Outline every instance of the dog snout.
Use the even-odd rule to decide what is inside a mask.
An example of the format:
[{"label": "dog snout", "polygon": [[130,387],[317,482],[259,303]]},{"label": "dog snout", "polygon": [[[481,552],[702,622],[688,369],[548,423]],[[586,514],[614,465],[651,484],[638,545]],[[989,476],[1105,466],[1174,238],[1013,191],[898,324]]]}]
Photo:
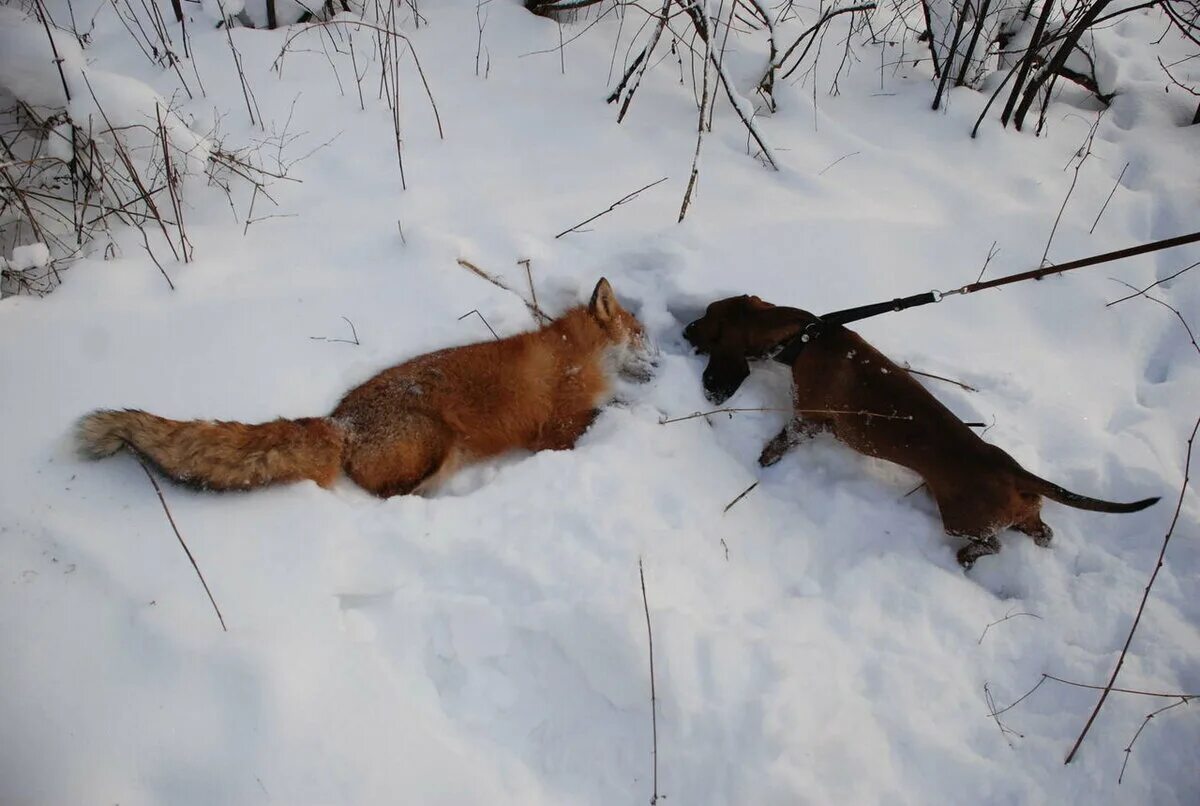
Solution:
[{"label": "dog snout", "polygon": [[684,327],[682,333],[686,341],[692,345],[697,354],[703,354],[706,352],[705,347],[701,345],[698,331],[701,320],[695,320]]},{"label": "dog snout", "polygon": [[706,369],[702,375],[702,380],[705,396],[707,400],[715,405],[720,405],[729,399],[738,387],[730,388],[729,384],[721,381],[716,376],[710,369]]}]

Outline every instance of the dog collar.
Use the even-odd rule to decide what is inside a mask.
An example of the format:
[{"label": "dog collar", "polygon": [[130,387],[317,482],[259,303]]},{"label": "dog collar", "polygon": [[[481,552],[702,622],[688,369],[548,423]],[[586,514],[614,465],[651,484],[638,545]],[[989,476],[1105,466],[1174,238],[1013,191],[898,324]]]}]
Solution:
[{"label": "dog collar", "polygon": [[822,333],[823,321],[819,318],[816,322],[812,322],[805,326],[800,332],[779,344],[766,354],[767,358],[789,366],[793,364],[805,347]]}]

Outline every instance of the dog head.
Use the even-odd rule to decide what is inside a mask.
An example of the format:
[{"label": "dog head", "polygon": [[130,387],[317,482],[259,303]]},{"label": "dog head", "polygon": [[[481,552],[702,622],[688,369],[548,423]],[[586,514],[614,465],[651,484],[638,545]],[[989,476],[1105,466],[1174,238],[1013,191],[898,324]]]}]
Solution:
[{"label": "dog head", "polygon": [[798,333],[803,326],[818,321],[814,315],[798,309],[774,306],[755,296],[744,295],[715,301],[708,306],[704,315],[685,327],[683,335],[700,353],[710,355],[710,360],[703,374],[703,383],[707,399],[716,404],[724,403],[738,389],[749,373],[749,360],[765,357],[775,347]]}]

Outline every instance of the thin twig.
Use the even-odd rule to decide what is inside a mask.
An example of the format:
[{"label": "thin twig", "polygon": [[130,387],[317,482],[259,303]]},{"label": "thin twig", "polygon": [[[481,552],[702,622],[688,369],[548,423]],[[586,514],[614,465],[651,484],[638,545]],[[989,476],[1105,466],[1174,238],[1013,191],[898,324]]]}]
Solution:
[{"label": "thin twig", "polygon": [[1139,623],[1158,573],[1164,563],[1165,554],[1175,529],[1190,480],[1190,465],[1193,445],[1197,432],[1200,428],[1199,416],[1187,442],[1187,448],[1184,465],[1184,477],[1174,514],[1164,538],[1157,563],[1144,590],[1143,596],[1130,630],[1111,676],[1102,693],[1099,700],[1076,741],[1063,763],[1068,765],[1073,759],[1104,704],[1121,669]]},{"label": "thin twig", "polygon": [[1052,679],[1044,673],[1041,678],[1033,687],[1011,704],[1001,709],[992,708],[992,713],[988,716],[996,717],[1012,709],[1034,693],[1045,683],[1047,679]]},{"label": "thin twig", "polygon": [[536,303],[524,299],[521,295],[498,278],[482,269],[470,261],[463,258],[458,258],[456,263],[499,288],[513,294],[522,300],[537,323],[553,321]]},{"label": "thin twig", "polygon": [[478,316],[488,329],[496,340],[499,342],[500,338],[490,324],[478,309],[474,309],[458,317],[458,322],[473,314]]},{"label": "thin twig", "polygon": [[693,192],[696,186],[698,179],[701,152],[705,131],[705,118],[708,111],[710,94],[709,87],[709,67],[708,54],[711,43],[705,40],[705,55],[702,65],[702,93],[699,108],[697,137],[688,181],[682,201],[677,223],[682,223],[690,206]]},{"label": "thin twig", "polygon": [[859,154],[862,152],[857,151],[846,154],[834,161],[818,172],[818,176],[822,175],[845,159]]},{"label": "thin twig", "polygon": [[996,621],[990,623],[986,625],[977,642],[980,646],[991,627],[1017,617],[1032,617],[1042,621],[1042,616],[1033,613],[1025,612],[1010,612],[1006,616]]},{"label": "thin twig", "polygon": [[989,683],[985,682],[983,687],[987,704],[989,709],[989,715],[996,723],[1003,737],[1010,747],[1014,746],[1009,736],[1010,734],[1019,738],[1024,738],[1024,735],[1004,725],[999,718],[999,714],[1004,712],[996,710],[994,699],[990,691]]},{"label": "thin twig", "polygon": [[606,209],[555,235],[554,238],[557,239],[569,233],[579,231],[579,228],[611,212],[619,206],[623,205],[637,196],[644,191],[661,183],[667,181],[668,177],[664,177],[656,181],[646,185],[630,193],[613,203]]},{"label": "thin twig", "polygon": [[798,414],[855,415],[861,416],[895,420],[913,420],[913,415],[905,415],[885,414],[863,410],[794,409],[794,408],[753,407],[751,408],[722,408],[701,412],[697,412],[684,416],[659,420],[660,425],[669,424],[719,414],[728,414],[731,418],[733,414],[751,412],[790,412]]},{"label": "thin twig", "polygon": [[656,804],[659,798],[658,792],[657,765],[657,735],[656,702],[653,644],[651,624],[646,591],[642,558],[638,557],[639,574],[647,628],[648,641],[652,715],[652,749],[653,771],[653,792],[649,803]]},{"label": "thin twig", "polygon": [[1150,721],[1158,715],[1181,705],[1187,705],[1190,700],[1187,696],[1181,697],[1179,701],[1163,707],[1147,714],[1144,720],[1132,738],[1128,746],[1124,749],[1125,757],[1118,779],[1118,786],[1123,782],[1123,778],[1132,750],[1134,744]]},{"label": "thin twig", "polygon": [[731,508],[749,493],[758,486],[759,482],[756,481],[743,491],[727,505],[723,508],[723,514],[728,512]]},{"label": "thin twig", "polygon": [[1000,250],[997,249],[997,241],[994,240],[989,250],[988,254],[977,278],[976,283],[981,281],[986,270],[992,259],[997,255],[998,255]]},{"label": "thin twig", "polygon": [[1093,234],[1100,219],[1119,186],[1124,175],[1130,164],[1128,161],[1124,166],[1117,179],[1112,190],[1098,213],[1096,218],[1092,226],[1089,230],[1089,234]]},{"label": "thin twig", "polygon": [[1091,147],[1104,113],[1102,110],[1097,116],[1095,123],[1091,126],[1088,136],[1076,155],[1079,159],[1075,166],[1072,180],[1058,212],[1048,238],[1041,261],[1039,266],[1045,266],[1049,250],[1065,209],[1078,181],[1080,169],[1086,160],[1091,154]]},{"label": "thin twig", "polygon": [[531,309],[537,318],[544,322],[548,322],[552,321],[550,317],[541,310],[536,295],[536,291],[531,272],[531,259],[526,258],[517,261],[518,265],[522,265],[525,269],[528,284],[532,302]]},{"label": "thin twig", "polygon": [[286,39],[282,48],[273,65],[278,72],[281,68],[282,61],[292,41],[309,29],[338,25],[348,25],[357,28],[364,27],[377,33],[401,40],[407,44],[428,99],[434,116],[440,139],[444,139],[444,133],[438,109],[424,72],[410,38],[399,31],[366,22],[360,19],[332,19],[310,23],[295,31]]},{"label": "thin twig", "polygon": [[349,318],[344,315],[340,317],[351,327],[352,339],[348,340],[339,338],[334,338],[322,336],[310,336],[310,340],[319,340],[329,342],[345,343],[352,344],[356,346],[360,345],[355,326]]},{"label": "thin twig", "polygon": [[[1165,301],[1157,297],[1152,296],[1143,292],[1139,292],[1139,295],[1168,309],[1176,316],[1187,333],[1195,349],[1200,353],[1200,343],[1197,342],[1197,338],[1190,325],[1179,310]],[[1115,280],[1125,286],[1132,289],[1137,290],[1135,287],[1121,280]]]},{"label": "thin twig", "polygon": [[[1189,699],[1200,698],[1200,694],[1153,692],[1149,691],[1116,687],[1109,689],[1114,692],[1138,695],[1159,698],[1185,698]],[[1057,682],[1076,687],[1095,690],[1105,690],[1105,686],[1087,684],[1069,680],[1048,674],[1043,674],[1043,677]]]},{"label": "thin twig", "polygon": [[1132,294],[1131,294],[1108,303],[1107,302],[1105,307],[1110,307],[1133,298],[1144,294],[1151,289],[1157,286],[1167,282],[1200,265],[1200,260],[1164,278],[1156,281]]},{"label": "thin twig", "polygon": [[178,541],[185,552],[204,588],[220,622],[223,631],[228,632],[223,617],[207,583],[195,559],[179,531],[160,487],[147,465],[139,458],[138,460],[157,494],[163,509]]},{"label": "thin twig", "polygon": [[969,392],[979,392],[978,389],[963,382],[946,377],[922,371],[916,370],[905,364],[903,368],[910,374],[921,376],[943,381],[957,386]]}]

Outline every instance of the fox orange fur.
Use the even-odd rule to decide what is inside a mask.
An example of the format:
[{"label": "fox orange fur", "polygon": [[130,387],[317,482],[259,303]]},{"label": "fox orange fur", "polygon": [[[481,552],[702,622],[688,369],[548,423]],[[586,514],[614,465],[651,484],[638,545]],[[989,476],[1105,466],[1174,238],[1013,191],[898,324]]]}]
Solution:
[{"label": "fox orange fur", "polygon": [[576,307],[539,330],[499,340],[443,350],[420,356],[381,372],[348,393],[328,417],[277,420],[260,424],[212,421],[175,421],[137,410],[99,410],[83,417],[76,432],[81,453],[94,459],[109,456],[126,447],[153,464],[172,480],[214,490],[232,490],[309,479],[329,488],[342,470],[362,488],[382,497],[426,491],[464,464],[514,450],[570,449],[594,419],[598,407],[611,398],[615,374],[644,380],[648,373],[643,326],[618,303],[608,280],[600,279],[587,306]]}]

